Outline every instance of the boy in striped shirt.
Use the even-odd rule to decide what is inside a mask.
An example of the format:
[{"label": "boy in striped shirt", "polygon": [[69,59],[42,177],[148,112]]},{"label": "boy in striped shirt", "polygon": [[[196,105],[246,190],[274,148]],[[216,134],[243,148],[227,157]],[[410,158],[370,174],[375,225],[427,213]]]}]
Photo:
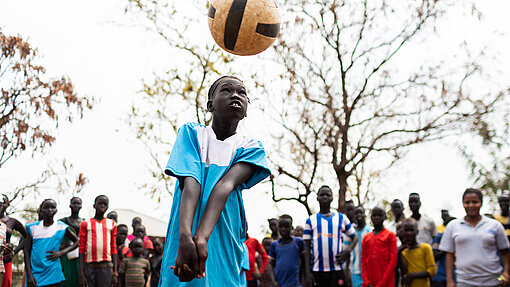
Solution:
[{"label": "boy in striped shirt", "polygon": [[109,287],[117,284],[117,252],[116,241],[117,227],[115,221],[104,217],[108,208],[109,202],[108,196],[102,195],[96,197],[94,202],[95,216],[87,220],[82,221],[80,226],[79,243],[79,278],[80,286],[97,287]]},{"label": "boy in striped shirt", "polygon": [[[342,286],[345,280],[345,276],[341,266],[346,260],[358,241],[358,237],[347,216],[339,212],[330,211],[330,206],[333,199],[333,195],[331,189],[327,186],[323,186],[319,189],[317,199],[320,206],[320,212],[307,219],[304,229],[303,237],[305,245],[305,274],[307,285],[312,287],[314,280],[317,286]],[[342,251],[342,246],[341,233],[343,232],[351,238],[350,244]],[[309,265],[312,261],[312,266]]]},{"label": "boy in striped shirt", "polygon": [[144,245],[143,239],[136,237],[130,242],[129,247],[133,257],[128,257],[124,258],[121,264],[119,269],[119,273],[120,279],[124,282],[126,287],[141,287],[145,286],[145,276],[148,276],[150,269],[150,264],[148,260],[141,256],[144,249],[143,245]]}]

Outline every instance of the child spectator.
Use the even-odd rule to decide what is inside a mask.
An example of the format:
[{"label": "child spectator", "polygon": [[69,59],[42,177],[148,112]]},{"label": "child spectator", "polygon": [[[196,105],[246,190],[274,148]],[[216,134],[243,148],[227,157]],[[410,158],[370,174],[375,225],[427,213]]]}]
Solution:
[{"label": "child spectator", "polygon": [[[261,273],[264,273],[267,264],[268,258],[266,253],[263,247],[259,241],[255,238],[250,237],[247,233],[247,238],[244,243],[246,244],[248,250],[249,264],[249,270],[246,271],[246,278],[248,287],[258,287],[257,280],[261,277]],[[262,259],[261,264],[257,266],[256,261],[256,256],[257,252]]]},{"label": "child spectator", "polygon": [[[243,82],[231,75],[215,80],[208,93],[207,109],[212,113],[211,127],[195,123],[187,123],[180,128],[165,171],[166,175],[175,176],[177,180],[164,250],[160,282],[160,286],[240,286],[247,280],[241,272],[242,259],[248,260],[248,254],[244,252],[243,243],[246,237],[246,219],[243,206],[242,191],[251,188],[270,174],[264,149],[260,142],[236,132],[239,122],[246,117],[249,100]],[[199,279],[189,284],[180,283]]]},{"label": "child spectator", "polygon": [[106,210],[108,209],[109,203],[108,197],[104,195],[96,196],[94,203],[95,217],[82,221],[80,228],[79,241],[80,264],[79,277],[81,286],[88,285],[88,287],[110,287],[117,284],[117,248],[116,243],[117,227],[114,221],[105,217]]},{"label": "child spectator", "polygon": [[265,236],[268,237],[272,239],[274,242],[274,240],[278,240],[280,237],[279,233],[278,232],[278,220],[275,218],[272,218],[268,219],[269,228],[271,232],[272,233]]},{"label": "child spectator", "polygon": [[397,256],[396,235],[392,232],[384,228],[383,223],[386,217],[385,211],[380,207],[374,207],[371,212],[371,219],[374,227],[373,231],[364,236],[362,243],[361,257],[362,267],[362,271],[361,273],[364,287],[370,286],[385,287],[395,287],[395,270],[397,262]]},{"label": "child spectator", "polygon": [[143,239],[136,237],[130,242],[129,246],[132,256],[124,258],[120,266],[119,271],[119,277],[121,281],[124,281],[126,287],[144,287],[146,282],[145,277],[149,275],[150,269],[150,264],[148,260],[142,257],[142,254],[144,250],[143,245]]},{"label": "child spectator", "polygon": [[[352,287],[361,287],[362,285],[361,255],[362,249],[362,240],[367,234],[371,232],[371,228],[366,224],[365,217],[365,209],[361,206],[357,206],[354,210],[353,216],[356,224],[355,229],[359,241],[358,242],[351,253],[350,258],[350,262],[352,277]],[[343,243],[348,245],[350,242],[350,240]]]},{"label": "child spectator", "polygon": [[[63,283],[61,287],[77,287],[79,282],[78,276],[79,272],[79,249],[75,249],[69,253],[65,256],[60,257],[63,272],[66,279]],[[71,216],[65,217],[59,220],[68,225],[78,238],[79,233],[80,225],[83,220],[79,215],[79,213],[82,207],[82,202],[81,198],[77,197],[73,197],[70,201]],[[60,248],[61,250],[68,246],[74,244],[71,242],[65,237]]]},{"label": "child spectator", "polygon": [[281,238],[272,242],[269,254],[269,259],[274,271],[272,277],[273,286],[288,287],[295,287],[300,286],[299,274],[300,268],[300,260],[302,257],[304,250],[304,241],[300,238],[294,238],[291,236],[292,226],[292,218],[288,215],[281,215],[278,221],[278,228]]},{"label": "child spectator", "polygon": [[163,244],[159,238],[155,238],[153,242],[154,246],[154,252],[153,256],[150,257],[149,262],[150,262],[151,276],[150,287],[157,287],[159,283],[161,266],[163,251]]},{"label": "child spectator", "polygon": [[[54,216],[57,211],[57,206],[55,201],[51,199],[45,199],[41,206],[41,211],[42,221],[27,224],[26,228],[28,235],[25,240],[24,254],[25,258],[26,286],[31,287],[52,285],[57,287],[65,279],[59,258],[74,249],[78,248],[78,239],[75,233],[64,223],[60,221],[54,221]],[[74,243],[61,250],[58,250],[65,236]]]},{"label": "child spectator", "polygon": [[[146,234],[145,227],[142,225],[138,225],[136,226],[135,227],[135,233],[134,231],[135,238],[139,238],[143,240],[143,244],[144,250],[142,256],[148,260],[149,256],[154,248],[153,243],[150,239]],[[125,257],[130,257],[133,255],[132,254],[129,250]]]},{"label": "child spectator", "polygon": [[[272,272],[272,267],[270,264],[266,264],[266,267],[259,280],[259,287],[272,287],[271,275],[270,275],[273,271]],[[268,254],[269,254],[271,244],[273,240],[269,237],[265,237],[262,241],[262,245],[267,255]],[[257,262],[258,266],[261,266],[262,262],[262,258],[259,253],[259,256],[257,256]]]},{"label": "child spectator", "polygon": [[404,275],[403,279],[403,285],[413,287],[421,287],[430,286],[430,278],[434,277],[436,271],[436,267],[431,246],[426,243],[417,243],[418,228],[417,221],[413,218],[406,218],[402,223],[402,233],[404,249],[402,251],[402,255],[407,267],[407,274]]}]

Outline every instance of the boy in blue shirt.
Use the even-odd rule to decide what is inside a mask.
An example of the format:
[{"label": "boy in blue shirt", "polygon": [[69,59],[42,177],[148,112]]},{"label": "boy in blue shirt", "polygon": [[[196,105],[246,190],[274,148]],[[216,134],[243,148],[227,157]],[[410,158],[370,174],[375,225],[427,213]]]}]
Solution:
[{"label": "boy in blue shirt", "polygon": [[242,262],[246,254],[243,243],[246,236],[246,220],[241,190],[251,187],[270,175],[264,149],[260,142],[237,133],[237,126],[246,115],[249,101],[245,87],[241,80],[231,76],[224,76],[215,81],[209,90],[207,108],[212,114],[212,125],[208,126],[190,122],[180,128],[166,168],[165,173],[177,178],[172,207],[163,256],[159,286],[243,286]]},{"label": "boy in blue shirt", "polygon": [[281,238],[278,240],[272,242],[269,253],[269,259],[274,271],[272,275],[273,286],[288,287],[295,287],[300,286],[299,274],[300,266],[300,262],[304,262],[304,243],[301,238],[293,237],[291,236],[292,224],[292,218],[288,215],[281,215],[278,221],[278,228]]}]

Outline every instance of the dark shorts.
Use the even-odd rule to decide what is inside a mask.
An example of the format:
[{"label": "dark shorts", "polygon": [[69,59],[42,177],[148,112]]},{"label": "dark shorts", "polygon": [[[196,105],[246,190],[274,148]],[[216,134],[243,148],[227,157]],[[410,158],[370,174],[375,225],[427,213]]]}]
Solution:
[{"label": "dark shorts", "polygon": [[112,267],[101,267],[101,268],[86,266],[89,264],[85,264],[84,269],[84,275],[86,279],[88,287],[111,287],[111,281],[113,273]]},{"label": "dark shorts", "polygon": [[247,283],[247,287],[258,287],[258,283],[256,279],[252,280],[248,280]]},{"label": "dark shorts", "polygon": [[341,287],[345,286],[345,276],[343,271],[330,271],[328,272],[312,272],[317,287]]}]

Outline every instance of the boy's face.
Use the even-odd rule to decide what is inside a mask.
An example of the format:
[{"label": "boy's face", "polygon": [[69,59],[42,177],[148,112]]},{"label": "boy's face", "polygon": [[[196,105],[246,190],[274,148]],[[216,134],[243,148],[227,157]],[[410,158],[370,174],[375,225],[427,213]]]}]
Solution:
[{"label": "boy's face", "polygon": [[107,218],[114,220],[116,223],[118,220],[118,216],[117,212],[113,211],[109,213],[108,212]]},{"label": "boy's face", "polygon": [[143,246],[143,242],[142,240],[137,238],[138,239],[133,239],[133,240],[130,244],[130,249],[133,254],[134,257],[139,257],[142,253],[144,249]]},{"label": "boy's face", "polygon": [[416,239],[416,234],[417,236],[418,232],[416,224],[415,224],[407,222],[402,225],[401,230],[402,237],[405,242],[411,242]]},{"label": "boy's face", "polygon": [[304,230],[302,226],[297,226],[294,230],[294,236],[299,237],[301,238],[303,235]]},{"label": "boy's face", "polygon": [[354,221],[354,204],[352,203],[348,203],[346,204],[345,205],[345,213],[351,222]]},{"label": "boy's face", "polygon": [[52,200],[49,200],[45,202],[44,203],[41,207],[41,215],[43,219],[52,219],[56,213],[57,211],[57,209],[56,202]]},{"label": "boy's face", "polygon": [[361,207],[356,207],[354,211],[354,218],[356,223],[358,224],[363,223],[364,225],[365,219],[365,212],[363,208]]},{"label": "boy's face", "polygon": [[124,243],[126,239],[128,234],[128,230],[127,227],[121,227],[123,228],[118,228],[117,233],[117,242],[122,243]]},{"label": "boy's face", "polygon": [[230,78],[224,78],[219,84],[215,91],[212,99],[208,101],[208,109],[215,114],[223,117],[234,118],[241,120],[246,116],[249,101],[244,84],[236,79]]},{"label": "boy's face", "polygon": [[136,227],[136,226],[141,225],[141,219],[138,217],[136,217],[132,219],[132,225],[134,231]]},{"label": "boy's face", "polygon": [[262,244],[267,254],[269,254],[270,248],[272,241],[268,238],[267,238],[263,240]]},{"label": "boy's face", "polygon": [[162,242],[158,239],[155,239],[153,242],[154,248],[154,252],[157,254],[162,254],[163,252],[163,246]]},{"label": "boy's face", "polygon": [[278,230],[282,238],[289,238],[291,234],[292,226],[292,225],[289,219],[287,218],[280,218],[278,222]]},{"label": "boy's face", "polygon": [[134,233],[135,237],[139,238],[143,238],[145,235],[145,228],[141,225],[139,225],[135,227],[135,231]]},{"label": "boy's face", "polygon": [[382,226],[383,223],[385,219],[385,213],[383,209],[377,207],[373,209],[371,215],[371,219],[374,226]]},{"label": "boy's face", "polygon": [[273,219],[269,221],[269,227],[272,232],[277,232],[278,230],[278,223],[276,219]]},{"label": "boy's face", "polygon": [[391,210],[394,216],[400,216],[403,212],[403,206],[401,202],[399,201],[395,201],[391,203]]},{"label": "boy's face", "polygon": [[501,209],[502,210],[509,210],[510,204],[510,198],[506,196],[502,196],[498,198],[498,202]]},{"label": "boy's face", "polygon": [[420,196],[414,194],[409,196],[409,208],[410,208],[412,212],[418,212],[421,206]]},{"label": "boy's face", "polygon": [[98,197],[95,202],[93,207],[94,207],[95,210],[101,213],[105,213],[108,208],[109,204],[109,202],[108,198],[104,197]]},{"label": "boy's face", "polygon": [[320,206],[329,206],[331,203],[333,199],[333,195],[331,190],[327,188],[320,188],[318,192],[317,199],[319,203]]},{"label": "boy's face", "polygon": [[70,201],[70,206],[69,206],[72,212],[79,212],[81,210],[82,206],[82,200],[79,198],[73,198],[71,202]]}]

